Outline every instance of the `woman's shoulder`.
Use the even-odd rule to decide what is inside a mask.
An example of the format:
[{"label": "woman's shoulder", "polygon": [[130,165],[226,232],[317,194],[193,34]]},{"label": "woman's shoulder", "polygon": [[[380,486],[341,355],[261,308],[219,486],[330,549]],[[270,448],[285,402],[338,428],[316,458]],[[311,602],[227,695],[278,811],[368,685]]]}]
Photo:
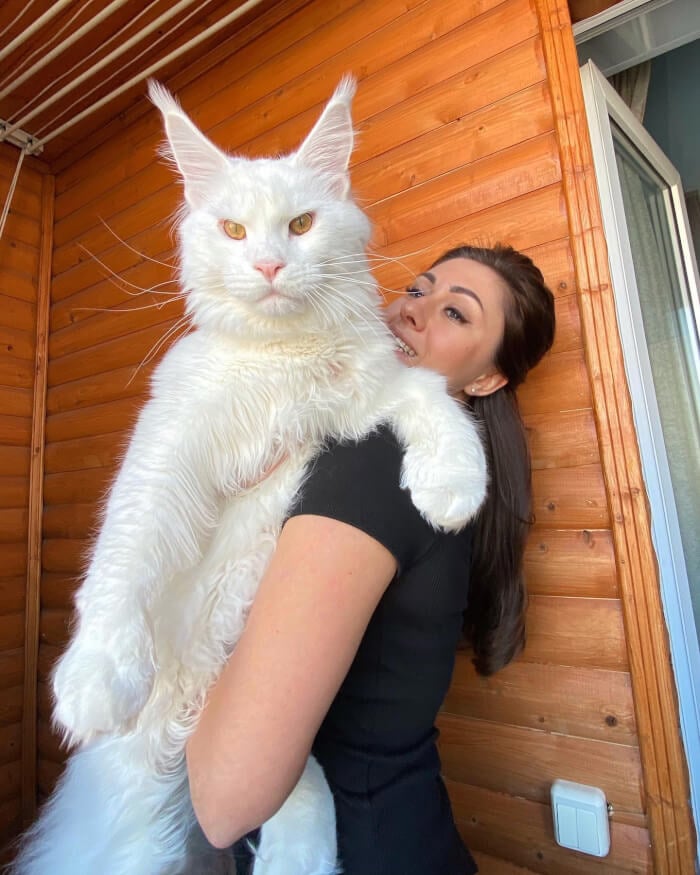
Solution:
[{"label": "woman's shoulder", "polygon": [[419,552],[423,552],[435,538],[435,533],[413,505],[409,492],[401,487],[401,468],[403,457],[403,447],[389,428],[380,428],[358,441],[341,441],[328,444],[310,464],[299,495],[289,515],[294,516],[309,514],[330,517],[350,524],[364,531],[389,549],[402,566]]}]

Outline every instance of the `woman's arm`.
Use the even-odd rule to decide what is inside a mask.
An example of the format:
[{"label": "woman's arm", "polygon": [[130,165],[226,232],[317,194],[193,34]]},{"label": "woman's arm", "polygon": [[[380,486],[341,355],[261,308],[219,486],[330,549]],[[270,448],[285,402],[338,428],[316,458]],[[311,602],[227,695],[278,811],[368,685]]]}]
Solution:
[{"label": "woman's arm", "polygon": [[187,746],[188,772],[195,813],[210,843],[225,848],[272,816],[281,806],[301,774],[318,728],[349,668],[376,605],[396,572],[397,562],[391,553],[371,536],[343,522],[319,516],[304,515],[291,518],[284,526],[268,569],[262,581],[242,637],[210,695],[198,725]]}]

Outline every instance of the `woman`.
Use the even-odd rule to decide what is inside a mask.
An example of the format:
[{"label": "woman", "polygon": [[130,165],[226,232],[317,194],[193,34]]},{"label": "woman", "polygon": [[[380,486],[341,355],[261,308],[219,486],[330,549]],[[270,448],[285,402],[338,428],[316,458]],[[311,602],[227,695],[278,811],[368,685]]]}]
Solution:
[{"label": "woman", "polygon": [[187,749],[191,791],[197,817],[212,844],[225,848],[272,816],[295,785],[311,748],[323,767],[335,798],[340,857],[345,875],[466,875],[477,870],[456,829],[440,773],[434,721],[449,684],[461,631],[472,646],[477,671],[488,675],[507,664],[523,647],[525,595],[521,566],[530,513],[530,464],[514,390],[552,345],[555,305],[540,272],[528,258],[505,246],[491,249],[463,247],[447,252],[387,309],[387,323],[397,339],[397,353],[409,366],[420,365],[445,375],[450,393],[471,408],[482,425],[492,476],[487,500],[477,520],[459,535],[436,533],[420,516],[398,484],[402,453],[391,433],[383,430],[358,444],[335,445],[320,454],[285,525],[239,644],[214,689]]}]

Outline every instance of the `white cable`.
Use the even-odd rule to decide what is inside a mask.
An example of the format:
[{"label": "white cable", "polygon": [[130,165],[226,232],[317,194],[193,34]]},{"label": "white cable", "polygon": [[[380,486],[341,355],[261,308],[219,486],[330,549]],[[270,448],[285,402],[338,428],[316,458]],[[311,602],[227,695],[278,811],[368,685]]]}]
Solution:
[{"label": "white cable", "polygon": [[5,25],[5,26],[0,33],[0,38],[4,37],[5,34],[26,14],[35,1],[36,0],[28,0],[18,14],[14,17],[12,21]]},{"label": "white cable", "polygon": [[[151,0],[151,2],[114,33],[107,38],[104,44],[95,48],[60,75],[54,81],[50,82],[34,95],[23,109],[27,109],[45,94],[69,77],[74,71],[83,66],[86,62],[120,38],[123,33],[131,29],[136,22],[158,4],[161,0]],[[105,82],[122,71],[118,69],[105,80]],[[59,118],[67,110],[63,110],[54,118]],[[54,119],[49,124],[53,123]]]},{"label": "white cable", "polygon": [[[118,75],[124,72],[124,68],[119,68],[101,80],[94,86],[79,96],[75,101],[61,110],[49,120],[41,125],[36,134],[37,138],[41,139],[41,131],[50,130],[52,125],[58,124],[59,120],[72,110],[78,105],[85,102],[86,98],[101,88]],[[138,61],[144,55],[149,53],[163,41],[169,39],[174,32],[180,28],[191,18],[199,13],[215,0],[200,0],[199,5],[188,13],[181,19],[176,22],[173,26],[126,63],[126,68],[130,67]]]},{"label": "white cable", "polygon": [[[15,78],[8,77],[11,82],[0,91],[0,99],[4,98],[16,88],[41,69],[55,57],[59,55],[117,9],[128,0],[114,0],[109,5],[70,35],[67,39],[60,43],[42,57],[34,66],[30,67],[23,73]],[[88,0],[87,4],[76,12],[56,36],[57,37],[73,20],[77,16],[94,1]],[[43,47],[39,46],[28,60],[43,51]]]},{"label": "white cable", "polygon": [[0,238],[2,238],[6,221],[9,214],[11,202],[15,191],[20,171],[27,149],[26,145],[20,152],[14,175],[10,184],[4,206],[0,218]]},{"label": "white cable", "polygon": [[223,27],[259,4],[262,0],[249,0],[241,5],[192,39],[152,65],[86,109],[52,132],[41,140],[44,145],[66,130],[118,96],[125,91],[146,79],[159,69],[178,57],[186,51],[207,39]]},{"label": "white cable", "polygon": [[45,101],[33,110],[27,113],[17,121],[12,123],[4,132],[5,138],[19,128],[25,128],[27,123],[66,94],[74,89],[85,80],[118,57],[175,15],[182,9],[198,0],[180,0],[180,1],[116,49],[103,58],[67,85],[53,94]]},{"label": "white cable", "polygon": [[55,17],[61,9],[68,5],[73,0],[57,0],[57,2],[52,3],[48,10],[6,46],[0,50],[0,60],[3,60],[7,56],[45,24]]}]

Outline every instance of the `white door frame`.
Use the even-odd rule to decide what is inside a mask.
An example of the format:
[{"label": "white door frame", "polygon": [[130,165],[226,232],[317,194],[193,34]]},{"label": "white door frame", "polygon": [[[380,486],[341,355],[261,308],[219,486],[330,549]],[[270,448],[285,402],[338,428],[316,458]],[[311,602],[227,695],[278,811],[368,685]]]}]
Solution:
[{"label": "white door frame", "polygon": [[[696,326],[700,326],[699,277],[690,232],[681,182],[678,172],[594,64],[590,61],[581,68],[583,88],[618,322],[645,482],[651,509],[652,537],[658,560],[662,602],[669,633],[671,656],[678,693],[682,738],[688,763],[692,809],[697,835],[700,831],[700,651],[670,474],[647,349],[611,129],[611,119],[622,129],[669,188],[667,207],[674,213],[679,234],[675,254],[677,267],[687,275],[689,305],[694,313]],[[699,835],[695,858],[700,860],[700,839]],[[697,375],[700,380],[700,361],[696,360]]]}]

